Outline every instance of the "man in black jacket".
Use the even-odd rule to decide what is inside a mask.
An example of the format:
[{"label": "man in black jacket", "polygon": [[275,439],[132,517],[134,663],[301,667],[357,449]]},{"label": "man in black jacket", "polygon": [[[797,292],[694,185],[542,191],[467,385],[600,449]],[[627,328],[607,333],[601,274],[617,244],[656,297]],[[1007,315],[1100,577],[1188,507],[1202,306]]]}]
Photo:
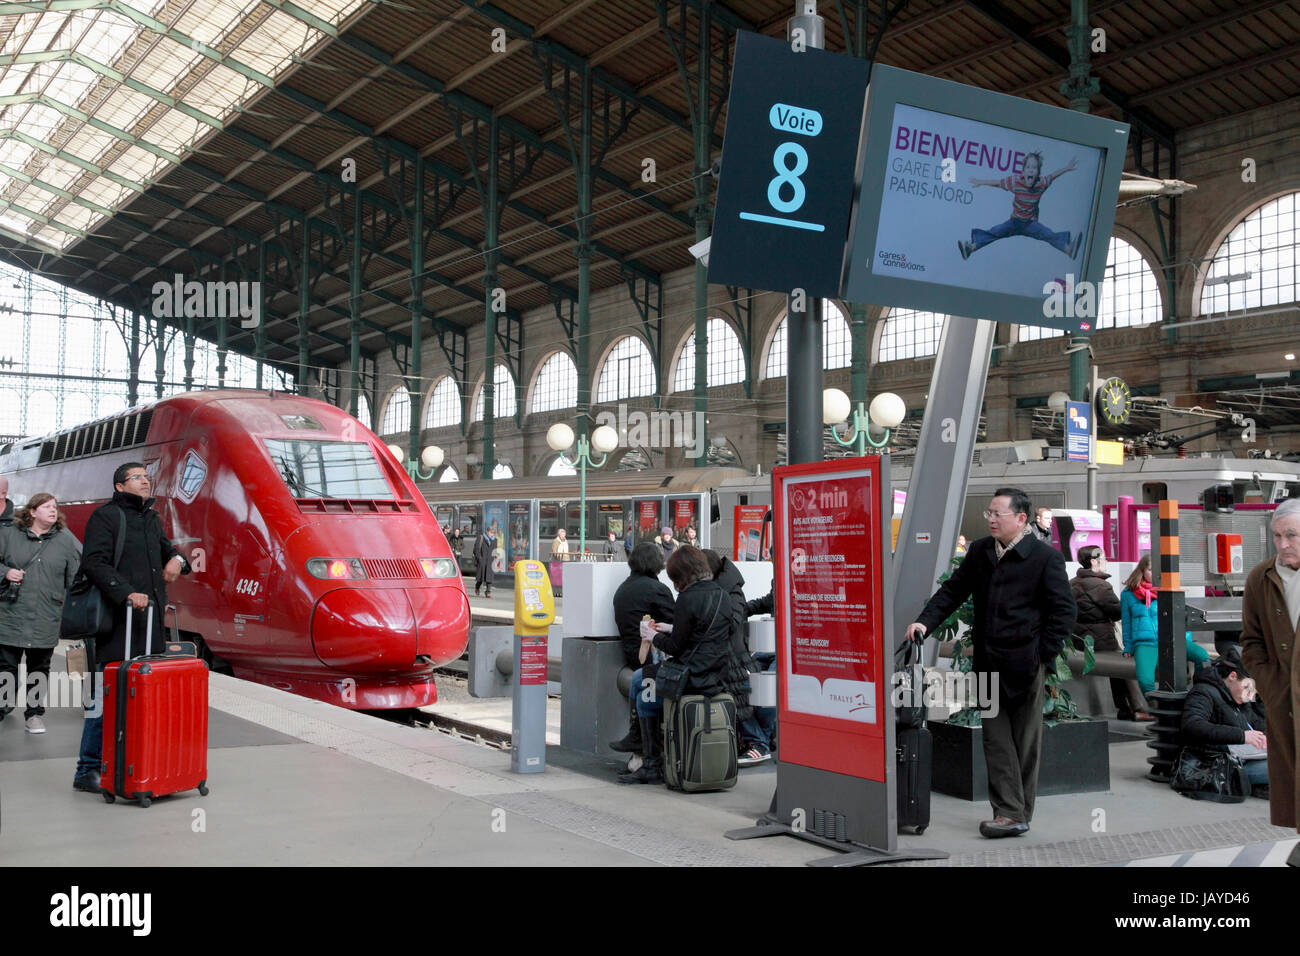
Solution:
[{"label": "man in black jacket", "polygon": [[[1185,701],[1181,720],[1182,742],[1209,749],[1226,750],[1231,745],[1249,744],[1261,750],[1267,750],[1264,709],[1237,652],[1233,650],[1220,656],[1214,666],[1199,669]],[[1254,796],[1268,798],[1267,760],[1258,758],[1244,761]]]},{"label": "man in black jacket", "polygon": [[[101,592],[114,613],[114,631],[97,639],[95,646],[95,669],[101,672],[107,663],[124,661],[126,654],[125,638],[127,615],[132,614],[132,656],[143,654],[149,613],[153,618],[153,629],[161,638],[164,612],[168,602],[166,586],[191,568],[163,531],[161,519],[152,507],[151,486],[144,464],[132,462],[119,466],[113,476],[115,492],[111,501],[94,510],[85,527],[81,571]],[[102,745],[102,714],[83,719],[83,735],[74,783],[75,789],[98,793]],[[115,563],[119,531],[125,527],[120,559]]]},{"label": "man in black jacket", "polygon": [[969,596],[974,599],[973,660],[975,671],[995,674],[998,711],[983,718],[983,740],[994,820],[981,822],[980,833],[987,837],[1017,836],[1028,831],[1034,808],[1041,747],[1045,668],[1053,663],[1075,627],[1076,609],[1061,554],[1034,536],[1028,529],[1031,502],[1024,492],[1015,488],[998,488],[985,514],[991,535],[974,541],[962,562],[929,601],[916,622],[907,627],[907,639],[920,640],[959,608]]},{"label": "man in black jacket", "polygon": [[481,589],[486,585],[486,596],[491,597],[494,575],[492,564],[497,543],[495,527],[486,528],[475,545],[474,552],[476,567],[475,594],[479,594]]}]

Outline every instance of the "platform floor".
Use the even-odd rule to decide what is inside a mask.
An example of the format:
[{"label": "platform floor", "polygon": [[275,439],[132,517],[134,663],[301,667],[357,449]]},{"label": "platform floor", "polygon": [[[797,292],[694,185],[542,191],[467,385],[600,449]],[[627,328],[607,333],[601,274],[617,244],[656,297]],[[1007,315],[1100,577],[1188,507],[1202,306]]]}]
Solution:
[{"label": "platform floor", "polygon": [[[735,843],[724,831],[749,825],[768,807],[777,775],[771,765],[745,770],[732,792],[683,796],[659,787],[625,787],[614,782],[618,763],[550,747],[546,774],[511,774],[508,753],[424,728],[407,727],[222,676],[211,675],[210,796],[187,793],[160,800],[147,810],[122,800],[113,805],[70,789],[82,718],[78,709],[50,709],[47,735],[29,735],[14,715],[0,724],[0,865],[439,865],[800,865],[828,855],[827,850],[786,836]],[[1269,826],[1263,801],[1225,806],[1189,801],[1144,779],[1146,748],[1139,740],[1111,744],[1112,789],[1101,793],[1042,798],[1032,832],[1014,841],[986,841],[975,832],[988,807],[935,794],[930,829],[922,836],[899,836],[900,847],[923,846],[949,851],[950,859],[923,865],[1199,865],[1281,865],[1297,834]]]}]

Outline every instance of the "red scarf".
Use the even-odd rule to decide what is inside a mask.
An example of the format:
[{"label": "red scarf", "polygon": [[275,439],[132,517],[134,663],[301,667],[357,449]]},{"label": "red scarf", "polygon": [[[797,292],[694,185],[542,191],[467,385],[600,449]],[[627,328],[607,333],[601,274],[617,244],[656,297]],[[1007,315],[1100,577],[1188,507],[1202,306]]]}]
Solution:
[{"label": "red scarf", "polygon": [[1136,595],[1144,600],[1147,607],[1149,607],[1153,599],[1155,599],[1158,593],[1157,589],[1153,587],[1151,583],[1141,579],[1136,586],[1132,589]]}]

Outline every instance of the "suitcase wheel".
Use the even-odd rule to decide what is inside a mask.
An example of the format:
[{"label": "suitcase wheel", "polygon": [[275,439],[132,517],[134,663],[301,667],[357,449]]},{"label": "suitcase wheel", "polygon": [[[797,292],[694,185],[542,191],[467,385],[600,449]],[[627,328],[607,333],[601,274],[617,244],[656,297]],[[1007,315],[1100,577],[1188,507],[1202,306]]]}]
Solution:
[{"label": "suitcase wheel", "polygon": [[146,796],[142,796],[140,799],[140,805],[142,808],[146,808],[150,807],[152,802],[150,797]]},{"label": "suitcase wheel", "polygon": [[115,802],[115,795],[107,790],[101,792],[105,803],[111,804]]},{"label": "suitcase wheel", "polygon": [[202,781],[198,786],[198,791],[201,796],[206,796],[209,794],[209,790],[206,785],[206,781]]},{"label": "suitcase wheel", "polygon": [[927,827],[925,825],[914,827],[914,835],[923,835]]}]

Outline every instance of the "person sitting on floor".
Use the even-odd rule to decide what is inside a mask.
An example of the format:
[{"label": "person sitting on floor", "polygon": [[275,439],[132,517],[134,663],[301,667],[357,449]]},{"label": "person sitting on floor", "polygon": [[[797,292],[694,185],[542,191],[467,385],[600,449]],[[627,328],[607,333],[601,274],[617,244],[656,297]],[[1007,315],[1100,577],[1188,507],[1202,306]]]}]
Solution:
[{"label": "person sitting on floor", "polygon": [[[1181,721],[1182,739],[1184,743],[1208,749],[1225,750],[1234,745],[1250,745],[1261,751],[1267,751],[1264,709],[1237,652],[1231,651],[1221,656],[1215,664],[1198,672],[1185,701]],[[1268,798],[1267,760],[1257,757],[1243,759],[1254,796]]]}]

